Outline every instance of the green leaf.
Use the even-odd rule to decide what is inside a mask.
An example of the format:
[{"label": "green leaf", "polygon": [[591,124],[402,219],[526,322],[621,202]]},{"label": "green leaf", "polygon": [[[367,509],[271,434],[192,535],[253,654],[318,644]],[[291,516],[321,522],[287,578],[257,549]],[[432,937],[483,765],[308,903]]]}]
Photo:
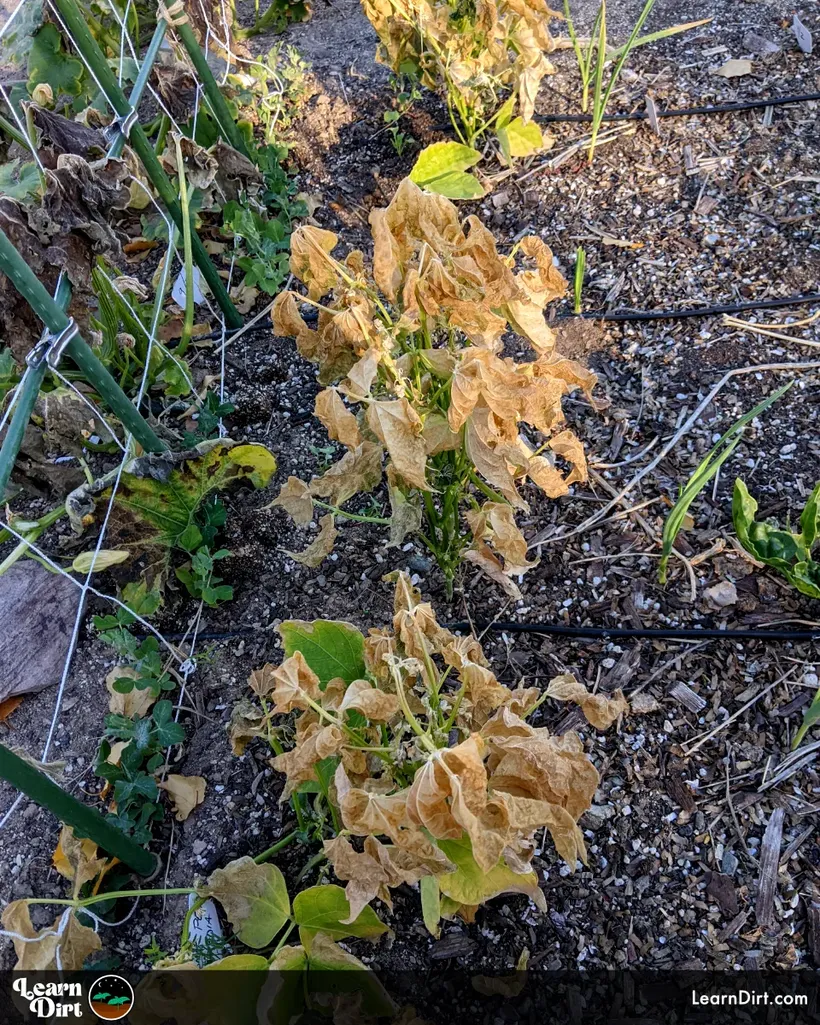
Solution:
[{"label": "green leaf", "polygon": [[820,483],[818,483],[810,494],[803,511],[800,522],[803,540],[806,547],[809,551],[816,541],[820,524]]},{"label": "green leaf", "polygon": [[449,199],[474,199],[481,198],[485,193],[484,187],[473,175],[463,172],[452,172],[424,184],[424,188],[428,191],[441,195]]},{"label": "green leaf", "polygon": [[276,866],[266,863],[257,865],[252,858],[246,856],[232,862],[223,869],[218,869],[210,876],[204,895],[216,898],[224,909],[238,938],[247,946],[258,948],[267,946],[290,918],[290,903],[284,878],[280,870]]},{"label": "green leaf", "polygon": [[319,679],[322,690],[330,680],[340,677],[348,683],[367,677],[364,661],[364,637],[354,625],[343,621],[317,620],[313,622],[294,620],[283,621],[277,629],[283,641],[286,657],[291,657],[298,649]]},{"label": "green leaf", "polygon": [[28,57],[28,87],[31,92],[38,84],[45,83],[51,86],[55,100],[62,94],[77,96],[81,92],[84,67],[82,62],[66,53],[61,35],[55,24],[45,23],[34,36]]},{"label": "green leaf", "polygon": [[506,127],[512,119],[517,97],[514,92],[505,102],[495,115],[494,124],[496,130]]},{"label": "green leaf", "polygon": [[[234,481],[246,480],[258,488],[266,486],[276,468],[276,460],[264,446],[251,444],[235,445],[228,439],[200,443],[195,449],[196,456],[170,453],[130,460],[126,465],[113,503],[110,522],[111,530],[136,557],[146,556],[146,583],[160,588],[168,575],[171,549],[192,541],[193,533],[190,529],[200,507],[209,495],[225,488]],[[74,491],[65,504],[75,530],[82,531],[84,516],[92,512],[97,501],[107,502],[111,499],[114,474]]]},{"label": "green leaf", "polygon": [[247,954],[241,954],[229,955],[219,960],[206,965],[203,970],[229,970],[244,971],[251,970],[266,971],[268,968],[268,959],[260,955]]},{"label": "green leaf", "polygon": [[387,927],[378,918],[372,908],[367,905],[352,923],[347,924],[342,921],[350,917],[350,907],[344,889],[331,883],[312,887],[297,894],[293,903],[293,916],[300,929],[300,936],[304,945],[310,950],[310,942],[317,933],[324,933],[334,939],[343,939],[347,937],[374,938],[387,931]]},{"label": "green leaf", "polygon": [[540,906],[545,908],[545,902],[535,872],[520,874],[513,872],[502,859],[490,872],[484,872],[474,860],[470,840],[466,835],[457,840],[436,840],[436,844],[456,867],[456,871],[442,874],[436,877],[442,893],[453,900],[466,905],[478,905],[502,893],[524,893]]},{"label": "green leaf", "polygon": [[421,187],[449,198],[458,199],[478,198],[484,194],[484,189],[473,175],[463,173],[481,160],[481,154],[473,148],[453,141],[435,143],[425,148],[420,154],[410,174],[411,180]]},{"label": "green leaf", "polygon": [[440,934],[439,922],[441,917],[441,892],[437,878],[433,876],[423,876],[420,881],[420,890],[422,913],[424,923],[429,932],[437,939]]},{"label": "green leaf", "polygon": [[0,194],[24,203],[37,195],[41,187],[41,183],[37,165],[33,162],[23,162],[18,158],[7,163],[0,165]]},{"label": "green leaf", "polygon": [[258,1000],[256,1021],[270,1025],[290,1025],[305,1009],[306,987],[304,983],[308,965],[307,953],[302,945],[284,947],[276,953],[270,964],[270,972]]},{"label": "green leaf", "polygon": [[526,125],[521,117],[517,117],[505,126],[498,128],[497,134],[504,156],[509,163],[512,158],[528,157],[538,152],[543,148],[544,140],[540,129],[536,123],[531,121]]}]

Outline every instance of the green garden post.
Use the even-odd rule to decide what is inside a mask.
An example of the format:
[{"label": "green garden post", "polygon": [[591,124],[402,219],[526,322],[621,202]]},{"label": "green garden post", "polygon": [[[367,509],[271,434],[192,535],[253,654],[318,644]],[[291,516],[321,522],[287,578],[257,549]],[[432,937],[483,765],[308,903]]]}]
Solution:
[{"label": "green garden post", "polygon": [[[165,36],[167,24],[164,20],[160,19],[157,24],[143,61],[140,71],[129,98],[131,108],[137,108],[147,85],[152,70]],[[108,152],[108,156],[114,158],[120,158],[126,140],[123,132],[118,132]]]},{"label": "green garden post", "polygon": [[[132,107],[117,82],[102,51],[92,36],[75,0],[53,0],[76,48],[93,72],[126,131],[130,144],[177,227],[182,231],[183,217],[176,191],[161,165],[141,125],[136,121]],[[234,330],[241,327],[243,322],[228,294],[223,282],[197,234],[192,220],[192,249],[194,259],[225,317],[227,325]]]},{"label": "green garden post", "polygon": [[[31,366],[17,393],[14,403],[14,412],[0,451],[0,500],[2,500],[24,437],[25,431],[38,397],[47,368],[45,359],[37,366]],[[71,296],[71,285],[66,275],[61,272],[54,295],[54,301],[62,310],[66,310]]]},{"label": "green garden post", "polygon": [[[79,334],[75,333],[66,343],[64,351],[74,362],[88,383],[92,385],[110,409],[145,450],[151,452],[164,452],[169,447],[160,440],[106,368]],[[27,265],[4,232],[0,228],[0,268],[29,304],[51,334],[56,337],[72,328],[73,322],[53,298]]]},{"label": "green garden post", "polygon": [[54,814],[60,821],[71,827],[78,838],[89,838],[110,856],[115,857],[142,876],[150,876],[156,868],[155,856],[140,846],[117,827],[107,821],[99,811],[80,802],[32,764],[0,744],[0,777],[38,804]]},{"label": "green garden post", "polygon": [[201,81],[207,102],[224,138],[229,142],[232,147],[250,159],[245,142],[237,126],[204,55],[188,22],[171,20],[171,24],[180,41],[185,49]]}]

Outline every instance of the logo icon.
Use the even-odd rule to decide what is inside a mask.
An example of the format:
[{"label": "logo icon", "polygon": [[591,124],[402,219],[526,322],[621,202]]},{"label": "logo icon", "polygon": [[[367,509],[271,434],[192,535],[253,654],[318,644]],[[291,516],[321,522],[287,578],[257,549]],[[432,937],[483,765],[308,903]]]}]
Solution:
[{"label": "logo icon", "polygon": [[89,989],[89,1004],[94,1014],[100,1019],[114,1021],[121,1019],[127,1015],[132,1008],[134,1000],[134,992],[129,982],[120,976],[114,975],[105,975],[97,979]]}]

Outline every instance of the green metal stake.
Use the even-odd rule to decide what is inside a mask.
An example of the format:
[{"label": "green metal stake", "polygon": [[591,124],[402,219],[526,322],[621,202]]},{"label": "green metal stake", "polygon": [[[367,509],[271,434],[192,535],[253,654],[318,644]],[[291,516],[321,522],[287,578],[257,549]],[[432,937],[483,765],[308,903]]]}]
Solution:
[{"label": "green metal stake", "polygon": [[[145,55],[140,71],[129,98],[131,108],[137,108],[147,85],[152,70],[165,36],[167,24],[163,19],[159,19]],[[121,155],[125,144],[125,135],[119,131],[108,153],[109,157],[118,159]]]},{"label": "green metal stake", "polygon": [[[74,44],[97,78],[116,114],[126,122],[132,116],[132,108],[117,82],[101,49],[93,38],[83,17],[74,0],[53,0]],[[175,189],[159,162],[152,146],[140,124],[135,122],[128,132],[129,142],[176,225],[182,231],[183,217]],[[228,326],[235,329],[242,326],[242,319],[230,298],[223,282],[192,225],[192,246],[194,259],[224,315]]]},{"label": "green metal stake", "polygon": [[[147,452],[163,452],[169,448],[153,431],[106,368],[78,333],[66,343],[65,351],[115,415]],[[0,270],[4,272],[53,335],[57,336],[71,327],[72,322],[23,260],[4,232],[0,228]]]},{"label": "green metal stake", "polygon": [[156,868],[155,856],[140,846],[118,828],[107,821],[99,811],[82,803],[27,761],[0,743],[0,777],[38,804],[54,814],[64,824],[71,826],[77,838],[89,838],[108,854],[118,859],[142,876],[150,876]]},{"label": "green metal stake", "polygon": [[203,53],[187,21],[179,23],[173,22],[172,26],[184,47],[201,81],[210,110],[216,120],[222,134],[232,147],[250,159],[245,142],[236,124]]},{"label": "green metal stake", "polygon": [[[47,368],[45,360],[40,365],[30,367],[27,375],[16,396],[14,412],[0,451],[0,501],[3,497],[12,471],[24,438],[25,431],[36,402]],[[54,301],[62,310],[66,310],[71,296],[71,285],[66,275],[61,272],[55,292]]]}]

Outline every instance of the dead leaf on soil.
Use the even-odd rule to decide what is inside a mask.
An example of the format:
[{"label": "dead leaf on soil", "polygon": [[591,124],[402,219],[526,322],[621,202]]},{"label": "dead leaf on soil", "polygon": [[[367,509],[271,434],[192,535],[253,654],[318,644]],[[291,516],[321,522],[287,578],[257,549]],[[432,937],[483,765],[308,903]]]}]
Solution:
[{"label": "dead leaf on soil", "polygon": [[170,774],[158,786],[167,792],[172,803],[176,820],[180,822],[185,821],[191,813],[204,799],[206,787],[206,780],[202,777]]}]

